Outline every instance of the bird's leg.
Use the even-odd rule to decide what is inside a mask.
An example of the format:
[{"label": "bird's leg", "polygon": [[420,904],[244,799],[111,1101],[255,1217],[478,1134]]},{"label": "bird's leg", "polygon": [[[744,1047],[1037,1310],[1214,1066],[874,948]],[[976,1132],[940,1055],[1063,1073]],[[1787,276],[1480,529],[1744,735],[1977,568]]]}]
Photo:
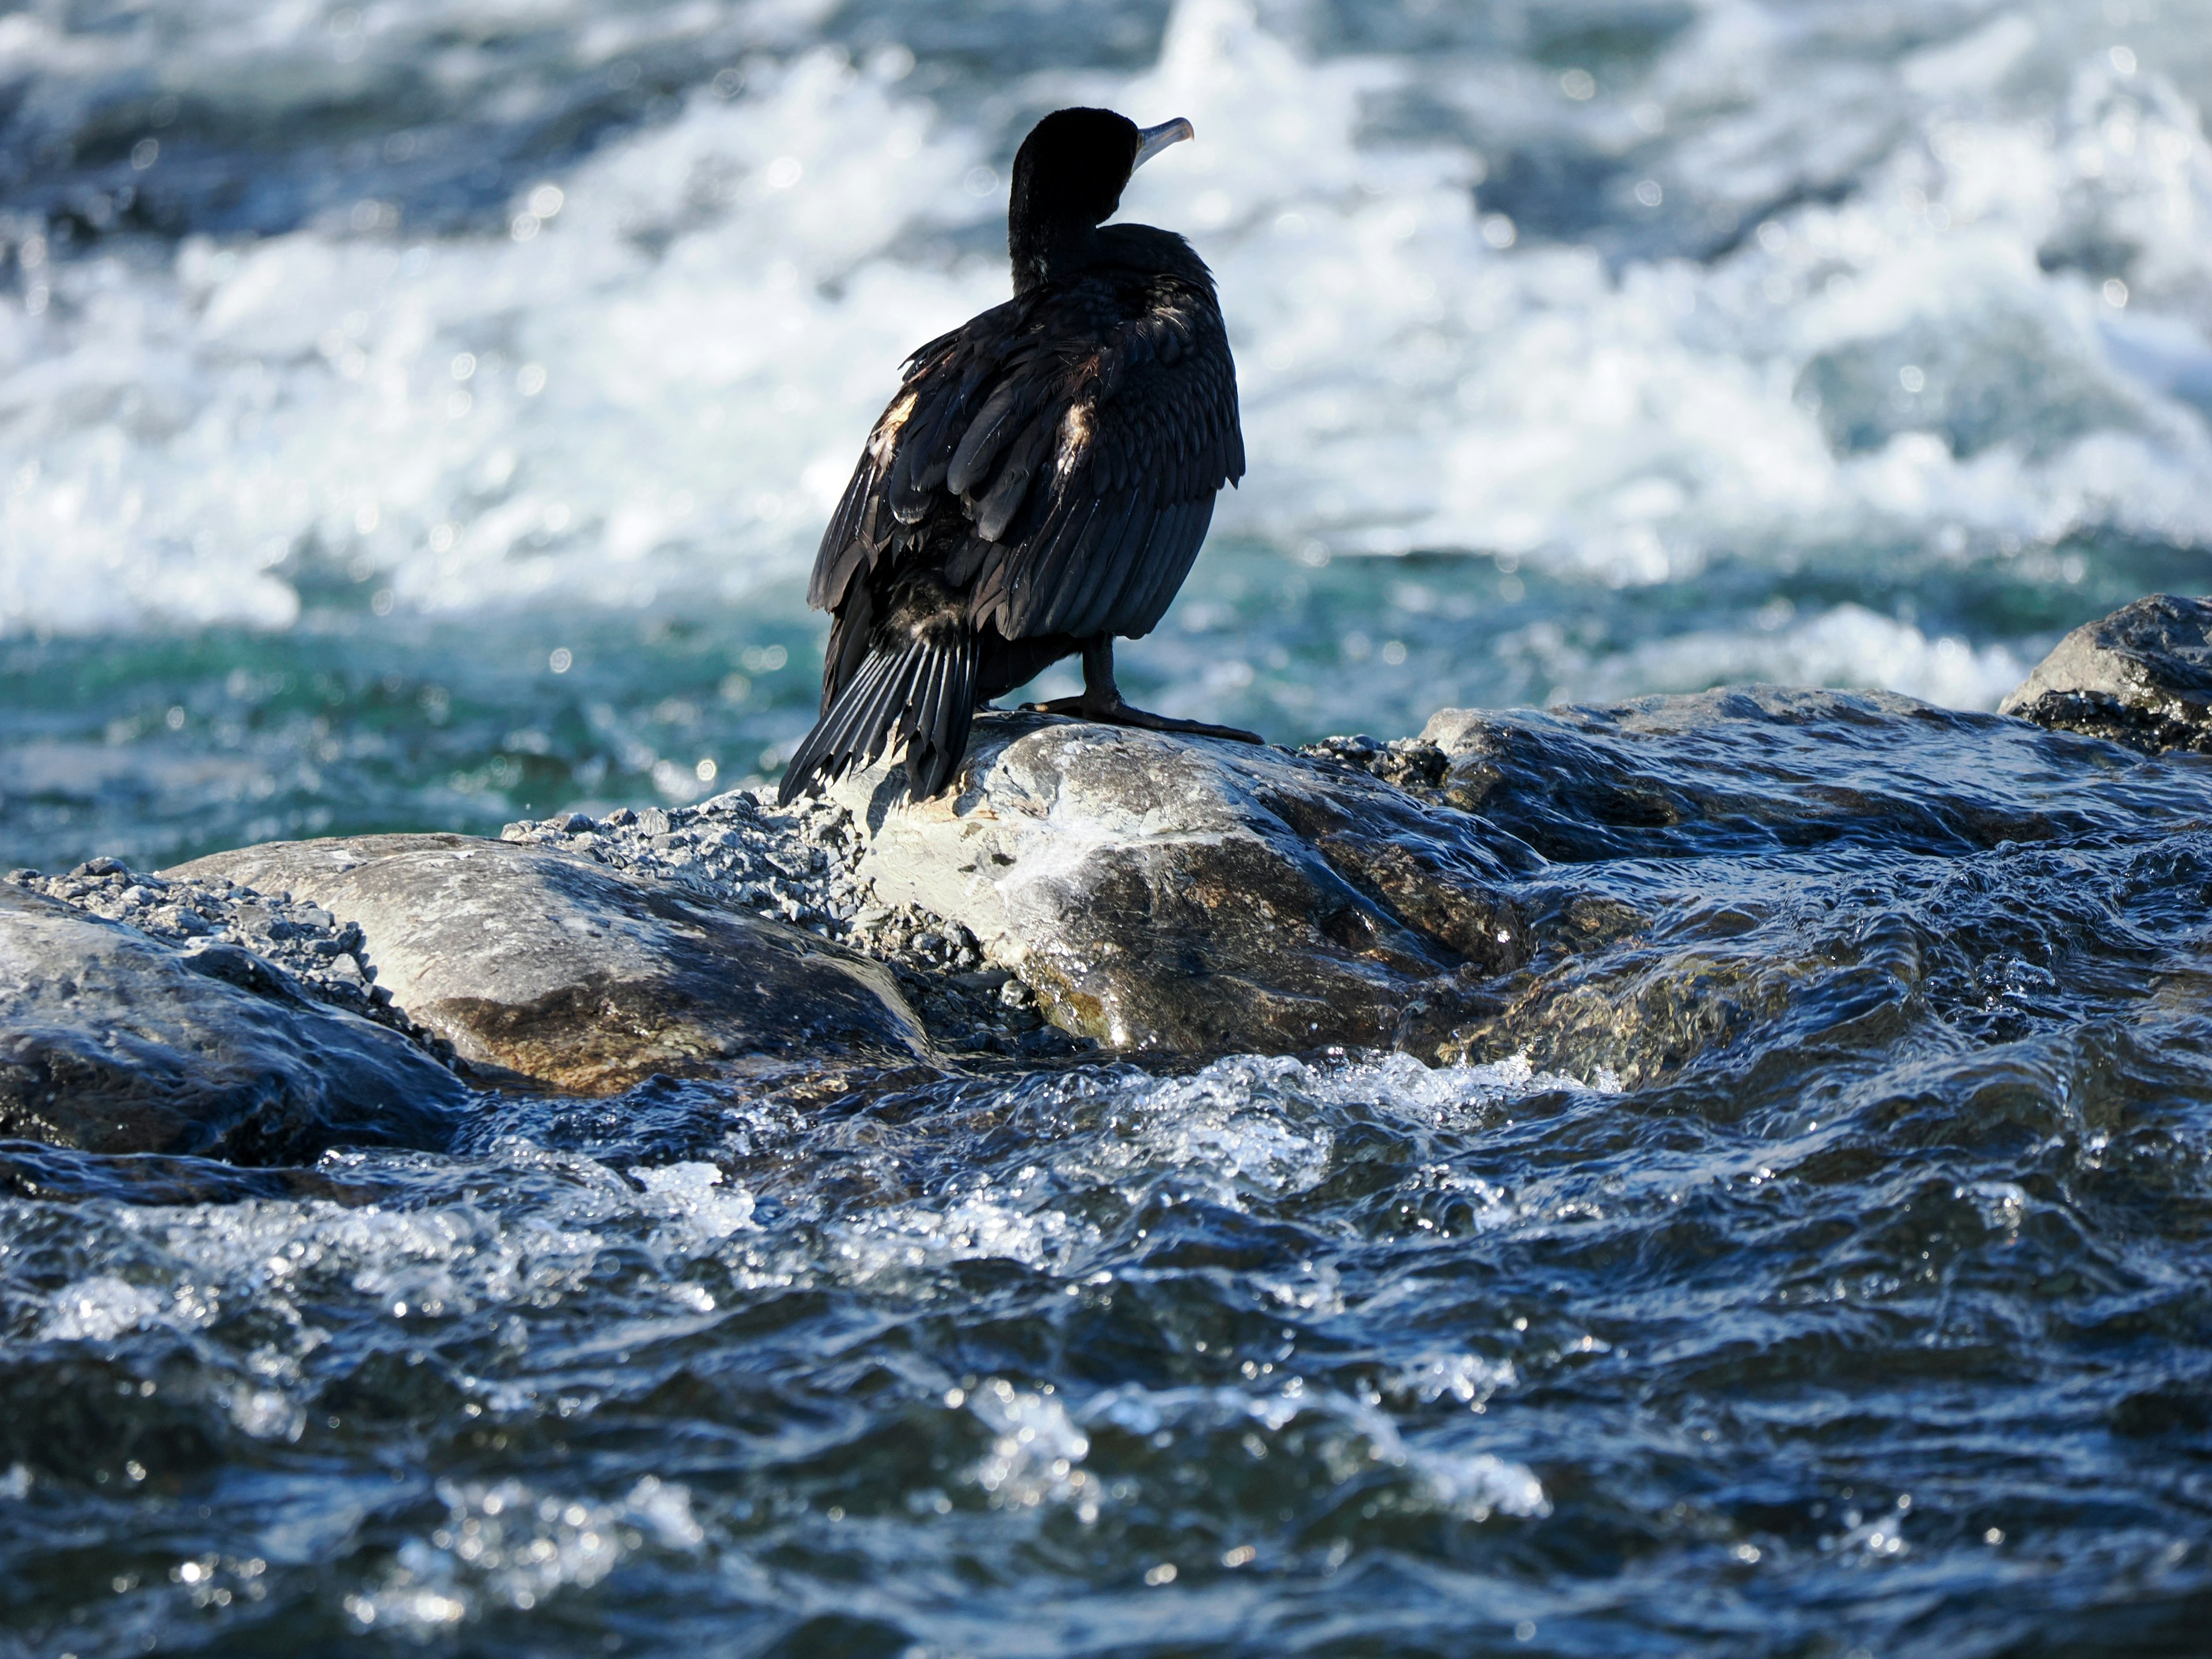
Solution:
[{"label": "bird's leg", "polygon": [[1135,708],[1123,701],[1114,677],[1111,635],[1102,635],[1085,642],[1083,652],[1085,689],[1081,696],[1024,706],[1027,711],[1073,716],[1099,723],[1233,740],[1257,744],[1265,743],[1258,734],[1242,729],[1166,717]]}]

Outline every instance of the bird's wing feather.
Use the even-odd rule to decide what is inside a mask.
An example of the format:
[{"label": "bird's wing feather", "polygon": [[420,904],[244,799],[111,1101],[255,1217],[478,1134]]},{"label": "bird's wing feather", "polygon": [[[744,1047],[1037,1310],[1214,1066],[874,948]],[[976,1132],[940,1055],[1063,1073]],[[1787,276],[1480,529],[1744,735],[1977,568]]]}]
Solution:
[{"label": "bird's wing feather", "polygon": [[1148,305],[1106,330],[1072,331],[1081,347],[1054,354],[1049,394],[1036,399],[1028,430],[1005,443],[993,491],[1006,489],[1007,472],[1028,466],[1018,509],[1008,514],[1003,497],[976,524],[977,533],[994,544],[970,593],[971,616],[993,622],[1006,637],[1143,634],[1155,625],[1189,568],[1210,517],[1183,510],[1243,475],[1233,364],[1212,297],[1189,284],[1158,284]]},{"label": "bird's wing feather", "polygon": [[1024,307],[1018,301],[985,312],[962,326],[925,344],[908,357],[900,389],[875,424],[820,543],[809,587],[809,605],[834,611],[842,605],[854,577],[872,569],[896,540],[901,527],[926,517],[930,500],[993,380],[993,372]]},{"label": "bird's wing feather", "polygon": [[1145,634],[1165,611],[1203,540],[1215,491],[1244,471],[1233,365],[1212,296],[1194,282],[1154,281],[1134,307],[1107,283],[1000,307],[917,351],[897,396],[876,427],[824,537],[816,563],[809,602],[836,611],[860,573],[921,556],[967,594],[971,620],[992,623],[1006,639],[1053,635]]}]

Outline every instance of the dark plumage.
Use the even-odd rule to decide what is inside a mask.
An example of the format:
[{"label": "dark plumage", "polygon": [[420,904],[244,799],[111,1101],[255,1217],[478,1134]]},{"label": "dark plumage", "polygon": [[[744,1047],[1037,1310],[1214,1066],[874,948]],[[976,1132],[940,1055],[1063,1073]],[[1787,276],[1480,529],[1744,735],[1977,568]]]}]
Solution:
[{"label": "dark plumage", "polygon": [[784,801],[903,744],[911,798],[932,797],[948,785],[965,753],[974,709],[1070,653],[1083,653],[1085,692],[1042,708],[1096,720],[1258,742],[1254,734],[1148,714],[1123,704],[1112,678],[1111,640],[1149,633],[1174,599],[1205,538],[1217,491],[1244,471],[1233,364],[1208,269],[1178,234],[1142,225],[1104,226],[1136,165],[1192,131],[1183,120],[1143,131],[1111,111],[1070,108],[1047,117],[1027,136],[1016,157],[1008,222],[1015,297],[918,349],[908,362],[901,390],[878,422],[820,544],[808,601],[832,613],[819,719],[793,756],[780,789]]}]

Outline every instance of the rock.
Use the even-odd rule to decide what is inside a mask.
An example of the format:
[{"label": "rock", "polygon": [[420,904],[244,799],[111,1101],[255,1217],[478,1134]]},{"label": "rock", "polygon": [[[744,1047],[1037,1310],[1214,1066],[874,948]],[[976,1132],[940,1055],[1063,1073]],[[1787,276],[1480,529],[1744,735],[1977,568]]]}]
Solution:
[{"label": "rock", "polygon": [[179,944],[211,936],[214,943],[240,946],[286,976],[289,988],[390,1026],[426,1048],[442,1063],[453,1058],[449,1044],[410,1021],[374,989],[355,953],[362,944],[358,928],[339,927],[328,912],[289,896],[266,896],[222,879],[211,883],[175,882],[131,871],[111,858],[78,867],[93,872],[52,878],[21,870],[7,878],[11,884],[65,902],[105,920],[124,922],[143,933]]},{"label": "rock", "polygon": [[1439,710],[1413,743],[1391,745],[1395,769],[1434,781],[1407,785],[1415,793],[1480,817],[1559,865],[1822,847],[1840,841],[1947,853],[2082,834],[2099,819],[2091,807],[2043,786],[2059,761],[2048,736],[1991,715],[1943,709],[1896,693],[1750,686],[1637,699],[1614,707],[1526,711]]},{"label": "rock", "polygon": [[261,889],[283,889],[358,929],[377,983],[410,1018],[447,1039],[462,1059],[520,1085],[598,1095],[616,1092],[656,1073],[692,1078],[733,1075],[834,1054],[904,1061],[927,1051],[919,1024],[883,966],[793,928],[624,877],[583,858],[549,848],[447,835],[400,835],[275,843],[212,856],[167,872],[173,879],[205,882],[220,877]]},{"label": "rock", "polygon": [[859,849],[851,815],[841,804],[810,799],[784,807],[775,804],[774,791],[738,789],[686,808],[617,811],[588,830],[572,829],[573,816],[507,825],[501,841],[519,845],[556,847],[635,878],[665,884],[717,908],[747,911],[832,939],[889,967],[933,1043],[944,1049],[1043,1057],[1074,1052],[1083,1042],[1045,1024],[1031,1003],[1019,1006],[957,982],[960,973],[981,965],[971,936],[933,914],[876,903],[858,870]]},{"label": "rock", "polygon": [[[1409,787],[1533,846],[1552,863],[1511,894],[1527,918],[1529,959],[1490,988],[1498,1005],[1437,1034],[1427,1058],[1488,1060],[1522,1056],[1540,1069],[1638,1086],[1747,1048],[1748,1033],[1792,1021],[1832,1030],[1842,1006],[1861,1007],[1871,1026],[1948,973],[1926,959],[1935,947],[1905,919],[1919,872],[2106,838],[2135,812],[2183,817],[2195,794],[2184,782],[2153,781],[2086,793],[2081,744],[1996,715],[1943,709],[1894,694],[1753,686],[1638,699],[1614,708],[1509,712],[1441,710],[1413,742],[1392,745],[1378,764],[1430,782]],[[1868,893],[1893,881],[1903,890],[1869,921]]]},{"label": "rock", "polygon": [[102,1153],[188,1153],[257,1164],[308,1160],[335,1143],[442,1146],[469,1092],[458,1078],[398,1033],[302,997],[286,975],[233,945],[185,951],[45,896],[0,884],[0,1135]]},{"label": "rock", "polygon": [[[1897,696],[1755,687],[1646,699],[1606,709],[1440,713],[1412,740],[1335,739],[1298,754],[1022,715],[981,716],[957,794],[908,806],[896,768],[836,786],[865,839],[855,872],[884,906],[941,917],[989,963],[1013,972],[1056,1025],[1127,1050],[1285,1052],[1336,1045],[1400,1048],[1432,1061],[1526,1059],[1579,1077],[1640,1082],[1672,1073],[1808,1005],[1911,984],[1911,951],[1879,931],[1832,937],[1824,882],[1850,890],[1856,873],[2107,834],[2116,803],[2080,790],[2080,744],[1996,715],[1947,711]],[[964,946],[944,949],[939,985],[983,984]]]},{"label": "rock", "polygon": [[1522,959],[1524,929],[1507,887],[1537,863],[1519,844],[1452,808],[1425,805],[1391,785],[1330,759],[1027,714],[979,717],[959,793],[915,805],[897,805],[902,774],[863,773],[836,787],[866,837],[859,870],[883,903],[913,905],[964,927],[993,963],[1019,974],[1055,1025],[1123,1049],[1211,1052],[1420,1044],[1411,1026]]},{"label": "rock", "polygon": [[2072,631],[1999,706],[1999,713],[2026,718],[2042,726],[2106,738],[2151,754],[2176,749],[2212,754],[2212,600],[2158,593]]}]

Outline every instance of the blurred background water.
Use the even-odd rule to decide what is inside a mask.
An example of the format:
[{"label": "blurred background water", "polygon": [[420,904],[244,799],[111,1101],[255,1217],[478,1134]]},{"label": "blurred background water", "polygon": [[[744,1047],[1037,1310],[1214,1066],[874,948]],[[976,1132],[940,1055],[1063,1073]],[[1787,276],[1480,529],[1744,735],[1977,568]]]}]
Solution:
[{"label": "blurred background water", "polygon": [[1186,230],[1216,268],[1238,357],[1252,468],[1163,629],[1126,654],[1127,679],[1154,706],[1303,739],[1340,731],[1412,732],[1435,706],[1592,700],[1744,680],[1887,686],[1959,708],[1988,707],[2063,629],[2154,587],[2202,588],[2212,510],[2212,161],[2200,112],[2212,87],[2212,7],[2199,0],[1848,0],[1404,3],[493,0],[43,0],[0,12],[0,859],[52,866],[102,850],[153,862],[253,838],[388,826],[486,828],[526,811],[690,798],[775,769],[811,714],[820,630],[801,593],[818,528],[908,348],[1004,295],[1006,163],[1030,120],[1070,100],[1194,119],[1200,137],[1135,181],[1125,214]]}]

